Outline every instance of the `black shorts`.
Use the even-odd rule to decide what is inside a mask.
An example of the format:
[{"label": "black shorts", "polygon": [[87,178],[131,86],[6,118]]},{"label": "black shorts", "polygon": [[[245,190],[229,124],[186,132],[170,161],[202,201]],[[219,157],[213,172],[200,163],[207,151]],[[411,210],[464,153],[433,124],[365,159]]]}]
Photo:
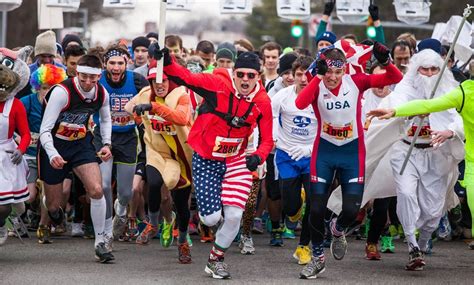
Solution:
[{"label": "black shorts", "polygon": [[64,169],[54,169],[50,164],[49,158],[42,146],[38,151],[38,168],[39,178],[47,184],[54,185],[62,183],[74,168],[87,163],[99,163],[100,159],[98,158],[92,143],[93,135],[89,132],[87,132],[86,137],[80,140],[74,141],[66,141],[59,139],[53,138],[55,147],[63,159],[67,162],[63,168]]},{"label": "black shorts", "polygon": [[[114,163],[135,164],[137,161],[137,149],[138,139],[134,129],[131,131],[122,133],[120,132],[113,132],[111,137],[112,145],[112,154]],[[102,138],[100,134],[100,128],[96,127],[94,134],[94,144],[96,152],[99,152],[102,147],[103,147]]]},{"label": "black shorts", "polygon": [[146,163],[142,162],[138,162],[136,166],[135,175],[141,176],[142,178],[145,182],[147,181],[146,170]]}]

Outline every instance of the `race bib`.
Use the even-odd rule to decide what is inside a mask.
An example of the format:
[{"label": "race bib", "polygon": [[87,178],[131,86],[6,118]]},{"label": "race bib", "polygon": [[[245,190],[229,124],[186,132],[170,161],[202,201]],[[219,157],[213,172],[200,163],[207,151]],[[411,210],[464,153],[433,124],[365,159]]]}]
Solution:
[{"label": "race bib", "polygon": [[37,143],[40,135],[38,134],[40,133],[31,132],[31,141],[29,147],[32,148],[37,148]]},{"label": "race bib", "polygon": [[353,126],[352,122],[346,124],[342,126],[331,125],[330,123],[324,121],[323,126],[323,132],[334,138],[338,140],[343,140],[347,139],[352,138],[353,134]]},{"label": "race bib", "polygon": [[176,130],[174,126],[171,122],[167,121],[160,117],[151,115],[152,116],[149,116],[152,129],[155,134],[159,134],[163,135],[164,134],[168,135],[173,136],[177,134]]},{"label": "race bib", "polygon": [[243,138],[226,138],[218,136],[217,136],[215,141],[215,145],[213,148],[212,156],[217,157],[221,157],[225,158],[235,156],[238,154],[241,147],[242,146]]},{"label": "race bib", "polygon": [[[430,139],[431,137],[430,133],[431,131],[430,126],[428,125],[424,125],[421,129],[418,137],[421,138],[426,139]],[[417,129],[417,126],[413,126],[412,124],[411,128],[408,129],[407,134],[408,137],[412,137],[414,136]]]},{"label": "race bib", "polygon": [[111,116],[112,120],[112,125],[120,127],[132,125],[134,124],[134,122],[131,116],[126,112],[112,112]]},{"label": "race bib", "polygon": [[73,124],[64,122],[60,122],[59,126],[55,135],[57,138],[68,141],[73,141],[81,139],[85,137],[86,136],[87,128],[84,124]]}]

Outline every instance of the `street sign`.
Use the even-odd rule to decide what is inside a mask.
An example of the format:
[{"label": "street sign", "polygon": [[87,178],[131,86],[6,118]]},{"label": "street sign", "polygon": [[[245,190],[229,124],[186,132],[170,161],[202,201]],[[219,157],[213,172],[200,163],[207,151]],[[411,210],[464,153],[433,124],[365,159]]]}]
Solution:
[{"label": "street sign", "polygon": [[250,14],[252,13],[253,1],[251,0],[220,0],[220,13],[223,14]]},{"label": "street sign", "polygon": [[103,5],[104,8],[109,8],[128,9],[134,9],[136,5],[136,0],[104,0]]},{"label": "street sign", "polygon": [[0,0],[0,11],[11,11],[17,8],[22,4],[22,0]]},{"label": "street sign", "polygon": [[279,17],[289,19],[304,19],[310,17],[310,0],[277,0],[277,13]]},{"label": "street sign", "polygon": [[190,11],[192,8],[193,1],[191,0],[168,0],[167,3],[167,10],[187,11]]}]

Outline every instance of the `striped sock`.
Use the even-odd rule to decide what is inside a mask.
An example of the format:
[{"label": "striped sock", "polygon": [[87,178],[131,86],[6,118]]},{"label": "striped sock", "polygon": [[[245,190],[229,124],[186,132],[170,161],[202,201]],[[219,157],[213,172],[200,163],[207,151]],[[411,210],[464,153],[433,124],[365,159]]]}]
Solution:
[{"label": "striped sock", "polygon": [[344,229],[337,225],[337,218],[334,218],[331,222],[330,224],[331,232],[333,236],[338,237],[342,236],[344,233]]},{"label": "striped sock", "polygon": [[214,245],[210,252],[209,261],[223,261],[224,259],[225,249],[224,249],[220,247],[216,244],[214,244]]},{"label": "striped sock", "polygon": [[319,243],[317,244],[313,244],[312,247],[313,257],[319,258],[323,258],[324,260],[324,250],[323,243]]}]

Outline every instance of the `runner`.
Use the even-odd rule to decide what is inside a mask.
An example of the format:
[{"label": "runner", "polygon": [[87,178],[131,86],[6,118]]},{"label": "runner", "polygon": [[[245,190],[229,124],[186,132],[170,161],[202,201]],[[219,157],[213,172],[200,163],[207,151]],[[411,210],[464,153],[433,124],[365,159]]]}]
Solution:
[{"label": "runner", "polygon": [[[97,260],[103,263],[113,260],[114,256],[106,249],[104,239],[107,238],[104,231],[106,208],[106,203],[102,189],[100,172],[97,155],[107,162],[111,157],[110,145],[111,131],[111,123],[108,93],[98,82],[101,74],[102,63],[98,57],[91,55],[83,55],[78,62],[78,76],[64,81],[50,89],[45,98],[45,105],[43,120],[40,129],[40,137],[41,147],[38,154],[39,176],[44,182],[46,204],[51,221],[56,225],[61,224],[64,218],[64,212],[60,205],[62,200],[62,182],[71,170],[78,176],[83,183],[91,201],[91,216],[95,231],[95,255]],[[98,111],[100,118],[100,132],[104,145],[97,154],[92,144],[93,135],[88,129],[90,116]]]},{"label": "runner", "polygon": [[130,113],[141,117],[145,130],[146,155],[147,155],[146,175],[149,188],[148,201],[150,221],[137,239],[138,244],[147,244],[158,233],[159,217],[160,213],[164,218],[160,239],[161,245],[166,248],[172,244],[173,238],[172,232],[175,221],[175,215],[172,209],[172,201],[176,207],[179,232],[178,239],[179,263],[191,263],[190,246],[187,241],[188,235],[188,224],[190,217],[188,202],[191,191],[191,167],[192,151],[186,142],[192,122],[190,97],[183,86],[170,90],[167,76],[163,74],[163,83],[156,83],[156,60],[150,64],[150,69],[148,77],[151,87],[146,87],[124,107]]},{"label": "runner", "polygon": [[311,171],[310,219],[313,254],[311,262],[307,264],[300,274],[300,278],[307,279],[315,278],[325,270],[325,259],[323,245],[325,228],[324,219],[331,186],[335,172],[339,173],[343,196],[342,211],[340,215],[332,220],[330,228],[332,233],[331,252],[336,260],[342,260],[348,248],[344,233],[345,229],[353,223],[359,210],[364,187],[365,151],[361,105],[362,94],[366,90],[373,87],[381,87],[401,81],[402,75],[390,61],[388,48],[376,42],[373,47],[373,54],[378,61],[386,66],[387,73],[367,75],[360,73],[353,75],[346,75],[346,59],[342,51],[335,48],[329,48],[323,51],[317,62],[318,75],[314,77],[308,86],[300,92],[296,100],[296,107],[303,109],[312,103],[318,123],[316,138],[312,152]]},{"label": "runner", "polygon": [[[252,183],[251,171],[255,171],[259,165],[263,162],[273,146],[273,141],[271,132],[272,121],[270,100],[259,80],[260,63],[257,55],[247,52],[242,53],[237,59],[233,71],[225,69],[218,69],[212,74],[193,74],[185,68],[177,64],[170,56],[166,48],[161,51],[157,45],[151,47],[155,59],[164,58],[164,70],[170,80],[187,87],[201,95],[204,99],[199,109],[199,114],[189,135],[188,142],[194,151],[192,164],[193,168],[193,183],[196,194],[200,217],[204,224],[211,226],[220,225],[216,233],[216,239],[210,254],[205,271],[214,278],[221,279],[227,279],[231,277],[227,266],[224,262],[224,254],[231,244],[238,232],[241,219]],[[243,154],[248,144],[248,139],[257,123],[260,131],[260,144],[256,151],[249,155]]]}]

